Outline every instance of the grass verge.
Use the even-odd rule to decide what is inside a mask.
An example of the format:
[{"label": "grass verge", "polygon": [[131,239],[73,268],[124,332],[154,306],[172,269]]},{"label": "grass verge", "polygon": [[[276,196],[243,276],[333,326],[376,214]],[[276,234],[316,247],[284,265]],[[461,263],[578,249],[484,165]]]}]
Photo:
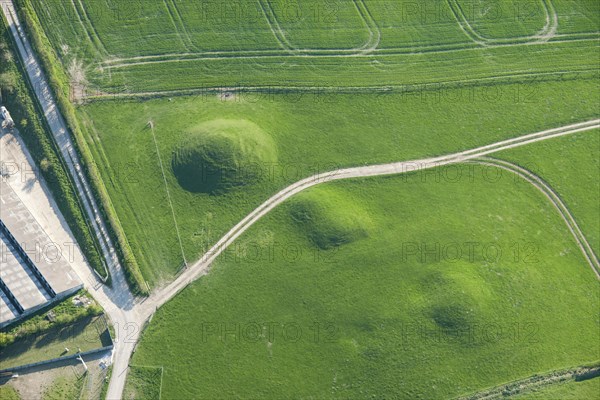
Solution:
[{"label": "grass verge", "polygon": [[[102,308],[93,301],[87,292],[82,290],[58,304],[49,306],[37,312],[25,320],[19,320],[16,325],[5,327],[0,334],[0,349],[4,348],[12,343],[29,335],[39,335],[52,328],[68,325],[86,317],[93,316],[97,316],[103,313]],[[92,302],[88,305],[81,304],[80,306],[74,304],[75,296],[80,299],[84,298]]]},{"label": "grass verge", "polygon": [[10,345],[1,349],[0,354],[1,358],[0,369],[4,369],[47,360],[59,357],[76,354],[79,348],[83,352],[107,346],[112,343],[109,333],[105,316],[88,316],[70,325],[64,326],[55,326],[37,335],[30,335],[19,339]]},{"label": "grass verge", "polygon": [[46,389],[42,395],[42,400],[80,400],[81,393],[85,380],[85,376],[78,377],[74,375],[62,376],[55,379],[50,386]]},{"label": "grass verge", "polygon": [[0,399],[5,400],[21,400],[21,398],[16,390],[10,386],[6,385],[2,385],[4,386],[0,386]]},{"label": "grass verge", "polygon": [[127,375],[126,390],[124,391],[123,398],[127,400],[135,400],[140,399],[157,400],[161,398],[161,392],[163,371],[163,367],[130,366]]}]

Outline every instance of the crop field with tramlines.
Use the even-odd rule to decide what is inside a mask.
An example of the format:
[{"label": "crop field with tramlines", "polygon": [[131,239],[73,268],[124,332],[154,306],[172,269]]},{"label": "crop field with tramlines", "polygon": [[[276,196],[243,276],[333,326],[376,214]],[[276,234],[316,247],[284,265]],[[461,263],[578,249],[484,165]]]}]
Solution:
[{"label": "crop field with tramlines", "polygon": [[505,80],[551,72],[593,71],[596,65],[584,49],[597,48],[598,11],[594,1],[488,1],[430,0],[417,2],[369,0],[339,1],[238,0],[230,2],[169,0],[161,1],[144,1],[18,0],[34,7],[38,18],[55,49],[67,66],[73,63],[83,68],[91,94],[133,92],[185,91],[210,87],[259,86],[293,87],[338,86],[377,87],[419,83],[469,81],[484,78]]},{"label": "crop field with tramlines", "polygon": [[[594,385],[568,385],[553,389],[531,377],[600,363],[598,255],[600,251],[600,180],[600,110],[600,7],[596,0],[305,0],[16,0],[51,74],[56,75],[69,99],[76,132],[90,157],[87,167],[97,172],[109,198],[108,207],[153,294],[200,265],[196,262],[240,221],[254,223],[247,231],[234,231],[208,273],[155,312],[134,354],[126,395],[170,398],[368,398],[445,399],[493,390],[514,381],[536,381],[535,392],[524,383],[522,396],[593,389]],[[386,177],[346,169],[399,162]],[[315,186],[286,197],[294,184],[310,176]],[[464,151],[448,165],[430,160]],[[530,143],[511,145],[516,138],[536,133]],[[512,143],[496,153],[496,144]]]}]

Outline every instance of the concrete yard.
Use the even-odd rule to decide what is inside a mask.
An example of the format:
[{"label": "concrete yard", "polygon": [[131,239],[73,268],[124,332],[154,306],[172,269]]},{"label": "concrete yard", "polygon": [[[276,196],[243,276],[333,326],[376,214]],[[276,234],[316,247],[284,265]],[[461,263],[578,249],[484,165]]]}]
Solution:
[{"label": "concrete yard", "polygon": [[[0,326],[4,326],[49,304],[60,300],[82,288],[82,281],[70,264],[76,261],[77,250],[74,241],[64,240],[69,234],[63,231],[66,224],[54,223],[49,227],[47,223],[56,211],[35,207],[37,216],[33,214],[30,208],[35,193],[36,203],[47,204],[51,202],[45,190],[32,190],[39,186],[38,176],[33,165],[24,153],[19,154],[18,140],[11,134],[5,134],[0,137],[4,150],[11,149],[15,152],[8,154],[3,150],[0,154],[0,160],[4,174],[0,183]],[[38,214],[42,214],[44,224],[38,222]],[[27,199],[27,204],[22,200],[21,195]]]}]

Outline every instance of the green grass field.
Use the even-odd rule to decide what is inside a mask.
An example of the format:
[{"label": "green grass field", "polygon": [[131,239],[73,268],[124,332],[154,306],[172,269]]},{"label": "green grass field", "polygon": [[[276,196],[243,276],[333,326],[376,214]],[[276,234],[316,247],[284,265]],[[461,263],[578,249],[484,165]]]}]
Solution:
[{"label": "green grass field", "polygon": [[149,399],[160,399],[162,380],[162,369],[154,367],[146,367],[130,366],[127,377],[127,389],[122,397],[126,400]]},{"label": "green grass field", "polygon": [[275,0],[258,0],[270,24],[276,31],[276,39],[282,42],[283,46],[288,46],[293,49],[304,49],[308,50],[321,49],[332,49],[339,50],[359,48],[368,43],[370,38],[373,34],[368,22],[368,15],[361,13],[362,0],[330,3]]},{"label": "green grass field", "polygon": [[[170,276],[181,266],[182,256],[151,129],[146,125],[152,121],[186,258],[195,259],[233,225],[279,189],[312,174],[347,166],[416,159],[428,156],[446,154],[539,130],[595,117],[598,99],[595,81],[577,81],[533,83],[525,85],[482,86],[389,95],[308,94],[301,96],[272,95],[267,98],[244,96],[224,101],[216,95],[135,102],[100,102],[81,107],[81,118],[88,134],[88,141],[145,277],[154,283]],[[278,159],[258,163],[263,180],[217,196],[186,191],[179,184],[171,167],[171,155],[192,127],[217,119],[248,120],[262,129],[275,143]],[[241,164],[240,175],[244,175],[258,162],[250,160],[250,164]]]},{"label": "green grass field", "polygon": [[6,385],[2,385],[4,386],[0,386],[0,397],[4,400],[21,400],[20,396],[19,396],[17,391],[11,387]]},{"label": "green grass field", "polygon": [[[416,159],[428,156],[446,154],[530,132],[594,117],[598,100],[596,82],[582,81],[532,83],[528,85],[487,86],[389,95],[365,95],[307,94],[301,97],[280,95],[261,98],[244,96],[230,100],[222,100],[216,95],[137,102],[99,102],[80,108],[89,142],[145,277],[154,283],[170,276],[181,266],[182,258],[153,137],[147,123],[152,119],[186,258],[193,260],[245,215],[281,188],[307,176],[346,166]],[[245,119],[259,126],[276,144],[278,159],[259,164],[263,180],[217,196],[186,191],[180,186],[170,166],[171,155],[192,127],[216,119]],[[239,169],[241,176],[255,163]]]},{"label": "green grass field", "polygon": [[[482,178],[482,168],[475,167],[473,178],[456,182],[425,180],[417,173],[408,178],[369,179],[332,184],[313,189],[284,204],[253,227],[213,265],[214,270],[157,312],[133,358],[133,364],[164,366],[163,393],[164,399],[229,397],[272,398],[295,397],[334,398],[375,397],[436,399],[455,396],[548,370],[594,361],[600,357],[598,326],[599,286],[559,216],[538,191],[509,177],[494,183]],[[326,232],[328,237],[347,238],[342,245],[324,250],[313,239],[313,232]],[[309,229],[296,218],[300,205],[314,225]],[[189,308],[197,310],[197,317],[189,318]],[[339,216],[347,211],[354,219]]]},{"label": "green grass field", "polygon": [[578,33],[597,32],[600,25],[600,17],[597,4],[594,0],[566,0],[568,1],[552,2],[559,16],[558,34],[569,33]]},{"label": "green grass field", "polygon": [[591,194],[600,192],[600,160],[599,156],[600,142],[600,132],[596,131],[583,133],[556,139],[497,154],[496,157],[505,159],[521,165],[540,176],[559,194],[575,218],[596,254],[600,254],[600,206],[597,201],[597,197]]},{"label": "green grass field", "polygon": [[546,6],[561,2],[543,0],[537,2],[513,0],[492,1],[451,0],[447,3],[453,4],[455,12],[461,12],[474,30],[483,37],[491,39],[514,38],[532,36],[543,29],[546,23],[546,18],[551,14],[551,10],[546,10]]},{"label": "green grass field", "polygon": [[[399,161],[447,154],[550,128],[599,117],[600,10],[595,0],[485,1],[454,0],[407,2],[370,0],[326,1],[236,0],[222,3],[181,0],[147,1],[16,0],[35,14],[68,76],[77,77],[83,93],[74,97],[83,133],[144,278],[155,288],[170,282],[185,262],[196,260],[236,223],[278,190],[305,177],[342,167]],[[474,392],[543,372],[599,361],[600,287],[561,218],[540,192],[509,174],[492,182],[481,167],[463,165],[458,181],[450,168],[395,177],[347,181],[314,188],[287,201],[256,224],[217,260],[210,274],[190,286],[156,313],[133,357],[125,397],[200,398],[368,398],[442,399]],[[505,152],[497,156],[532,168],[559,193],[596,249],[600,249],[598,193],[598,132],[588,132]],[[543,389],[585,394],[581,387]]]},{"label": "green grass field", "polygon": [[598,52],[600,11],[589,1],[577,3],[565,0],[544,0],[556,9],[558,26],[564,22],[568,29],[546,43],[536,45],[481,48],[463,31],[449,4],[458,4],[475,31],[490,38],[523,37],[534,35],[546,24],[546,8],[540,3],[528,2],[524,5],[511,0],[492,2],[444,1],[406,2],[363,0],[326,2],[313,1],[239,0],[225,4],[170,0],[159,2],[103,2],[19,0],[23,4],[32,5],[66,70],[82,72],[88,79],[90,92],[129,93],[239,86],[351,86],[366,87],[422,83],[461,81],[492,76],[502,78],[526,72],[540,74],[552,71],[579,71],[596,69],[595,61],[587,56],[590,50]]}]

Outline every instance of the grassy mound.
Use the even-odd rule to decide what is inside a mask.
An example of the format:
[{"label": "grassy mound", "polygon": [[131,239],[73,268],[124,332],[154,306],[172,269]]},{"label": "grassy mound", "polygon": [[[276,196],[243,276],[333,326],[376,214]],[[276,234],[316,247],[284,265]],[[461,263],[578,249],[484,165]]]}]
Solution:
[{"label": "grassy mound", "polygon": [[[598,328],[599,285],[568,230],[547,199],[532,188],[515,184],[512,177],[495,181],[483,178],[484,167],[475,166],[472,176],[481,177],[461,184],[423,179],[418,175],[352,180],[321,185],[297,196],[304,208],[314,200],[313,208],[323,209],[330,223],[338,223],[336,206],[350,202],[348,214],[359,220],[368,212],[367,238],[329,251],[321,258],[303,230],[312,226],[293,223],[290,212],[299,206],[290,200],[250,228],[233,246],[252,250],[220,256],[208,275],[194,283],[157,311],[133,357],[132,365],[164,365],[162,398],[309,398],[328,399],[351,398],[434,399],[455,398],[539,373],[596,362],[600,344]],[[467,253],[457,262],[418,255],[403,258],[402,243],[426,245],[472,242],[474,237],[481,244],[471,258]],[[525,262],[512,254],[515,241],[533,241],[539,247],[537,262]],[[505,251],[498,262],[485,262],[480,251],[485,243],[495,243]],[[533,225],[538,233],[530,235],[528,231]],[[455,330],[439,326],[461,326]],[[294,249],[293,258],[285,251]]]},{"label": "grassy mound", "polygon": [[438,304],[431,308],[431,316],[437,326],[443,330],[454,330],[467,329],[472,323],[472,313],[464,304],[458,303],[447,303],[443,304]]},{"label": "grassy mound", "polygon": [[476,270],[462,269],[454,271],[445,271],[442,263],[433,268],[420,279],[420,291],[428,294],[423,316],[432,330],[442,335],[451,337],[458,334],[458,338],[465,340],[470,338],[466,333],[475,326],[481,323],[476,316],[486,314],[488,305],[494,303],[494,297],[480,274]]},{"label": "grassy mound", "polygon": [[373,224],[367,213],[350,198],[329,188],[327,190],[313,191],[304,193],[291,201],[290,212],[293,220],[302,228],[313,243],[321,249],[328,249],[352,242],[368,236],[369,227]]},{"label": "grassy mound", "polygon": [[172,159],[172,169],[180,185],[189,192],[216,194],[222,193],[234,187],[241,186],[253,183],[261,179],[268,167],[277,161],[276,145],[270,136],[263,131],[254,123],[244,120],[213,120],[196,126],[188,131],[186,137],[174,151]]}]

